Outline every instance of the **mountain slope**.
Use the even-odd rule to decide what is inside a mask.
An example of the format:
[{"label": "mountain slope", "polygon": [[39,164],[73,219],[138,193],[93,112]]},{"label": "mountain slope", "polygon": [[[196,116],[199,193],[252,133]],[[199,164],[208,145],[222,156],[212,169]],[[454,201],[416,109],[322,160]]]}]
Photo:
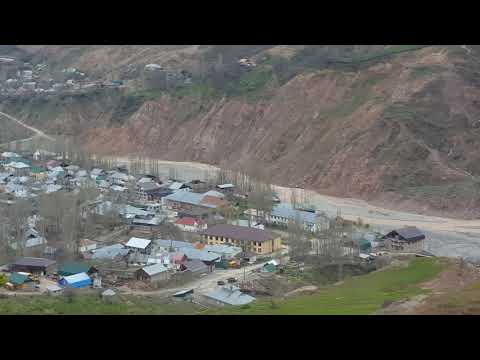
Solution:
[{"label": "mountain slope", "polygon": [[[123,48],[102,46],[83,47],[78,58],[68,63],[71,50],[61,47],[22,47],[22,51],[59,60],[60,65],[84,66],[83,70],[100,74],[110,65],[120,73],[124,67],[169,59],[171,65],[194,71],[194,84],[189,88],[165,91],[144,91],[132,88],[130,92],[105,91],[90,95],[59,98],[21,104],[3,101],[3,111],[21,115],[47,132],[79,134],[91,150],[114,154],[140,153],[169,160],[184,160],[241,165],[253,161],[263,164],[277,184],[302,184],[329,194],[363,198],[403,209],[431,212],[444,215],[468,217],[480,216],[480,188],[477,178],[480,172],[478,148],[480,107],[477,100],[479,95],[478,76],[480,72],[477,47],[441,46],[431,47],[411,46],[192,46],[180,48],[127,46]],[[259,64],[254,70],[246,73],[239,71],[236,60],[247,55]]]}]

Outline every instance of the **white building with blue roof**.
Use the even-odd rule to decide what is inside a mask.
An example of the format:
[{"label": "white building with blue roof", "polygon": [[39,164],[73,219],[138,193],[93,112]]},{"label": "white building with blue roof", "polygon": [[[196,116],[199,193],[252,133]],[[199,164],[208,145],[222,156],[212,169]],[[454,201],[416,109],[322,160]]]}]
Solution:
[{"label": "white building with blue roof", "polygon": [[314,212],[306,211],[297,209],[288,203],[281,203],[273,206],[271,214],[266,216],[266,221],[271,224],[286,226],[291,222],[297,221],[303,224],[306,230],[314,232],[329,229],[329,219],[325,215]]}]

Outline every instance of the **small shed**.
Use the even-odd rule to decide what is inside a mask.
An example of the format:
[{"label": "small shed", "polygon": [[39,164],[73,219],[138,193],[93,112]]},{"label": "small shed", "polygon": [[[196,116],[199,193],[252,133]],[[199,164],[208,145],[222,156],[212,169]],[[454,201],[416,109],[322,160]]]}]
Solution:
[{"label": "small shed", "polygon": [[92,280],[88,275],[88,274],[84,272],[77,274],[73,275],[64,277],[58,283],[64,287],[75,288],[83,288],[92,285]]},{"label": "small shed", "polygon": [[199,275],[207,273],[211,270],[210,269],[203,261],[199,260],[189,260],[187,261],[181,265],[181,270],[184,271],[189,271],[194,275]]},{"label": "small shed", "polygon": [[23,274],[16,273],[12,273],[9,278],[9,282],[15,287],[21,287],[25,282],[29,281],[29,277],[27,275]]},{"label": "small shed", "polygon": [[55,284],[51,284],[46,287],[47,293],[47,294],[52,295],[56,295],[60,294],[63,290],[62,288]]},{"label": "small shed", "polygon": [[250,251],[246,251],[239,253],[236,257],[242,260],[251,264],[255,263],[257,259],[256,256],[256,254]]},{"label": "small shed", "polygon": [[170,279],[170,270],[161,263],[156,264],[144,267],[141,269],[137,270],[136,275],[136,279],[140,280],[152,282],[163,281]]},{"label": "small shed", "polygon": [[187,290],[182,290],[177,292],[173,294],[173,297],[177,299],[186,300],[184,301],[191,300],[193,297],[194,289],[185,289]]}]

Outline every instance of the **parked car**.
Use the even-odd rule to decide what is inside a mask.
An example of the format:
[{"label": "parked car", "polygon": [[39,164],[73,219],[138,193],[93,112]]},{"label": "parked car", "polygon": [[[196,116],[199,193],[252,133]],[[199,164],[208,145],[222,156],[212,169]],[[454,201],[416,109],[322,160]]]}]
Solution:
[{"label": "parked car", "polygon": [[237,279],[233,277],[231,277],[227,279],[228,283],[233,283],[237,282]]},{"label": "parked car", "polygon": [[223,281],[219,281],[218,280],[217,285],[221,286],[225,285],[225,282]]}]

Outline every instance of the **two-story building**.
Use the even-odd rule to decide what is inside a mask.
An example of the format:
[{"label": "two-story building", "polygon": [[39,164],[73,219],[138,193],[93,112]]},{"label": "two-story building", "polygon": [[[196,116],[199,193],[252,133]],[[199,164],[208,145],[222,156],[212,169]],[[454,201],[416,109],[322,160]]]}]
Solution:
[{"label": "two-story building", "polygon": [[215,244],[229,245],[241,247],[245,251],[251,251],[259,255],[269,254],[277,251],[281,249],[281,238],[277,235],[265,230],[227,224],[217,224],[201,232],[200,233],[204,242],[205,242],[209,245],[217,245]]},{"label": "two-story building", "polygon": [[426,237],[419,229],[414,226],[408,226],[398,229],[394,230],[382,237],[384,241],[386,249],[391,251],[410,252],[415,252],[424,250],[424,242]]},{"label": "two-story building", "polygon": [[288,226],[289,223],[298,222],[302,224],[305,230],[315,232],[328,229],[330,224],[328,217],[323,214],[313,211],[307,211],[294,208],[290,203],[280,203],[273,206],[271,213],[265,216],[267,223],[283,226]]},{"label": "two-story building", "polygon": [[163,204],[169,209],[183,214],[186,216],[191,216],[195,214],[195,217],[205,217],[210,214],[215,213],[217,209],[228,205],[228,202],[223,198],[223,194],[212,191],[201,194],[188,191],[177,191],[172,194],[167,196],[162,199]]}]

